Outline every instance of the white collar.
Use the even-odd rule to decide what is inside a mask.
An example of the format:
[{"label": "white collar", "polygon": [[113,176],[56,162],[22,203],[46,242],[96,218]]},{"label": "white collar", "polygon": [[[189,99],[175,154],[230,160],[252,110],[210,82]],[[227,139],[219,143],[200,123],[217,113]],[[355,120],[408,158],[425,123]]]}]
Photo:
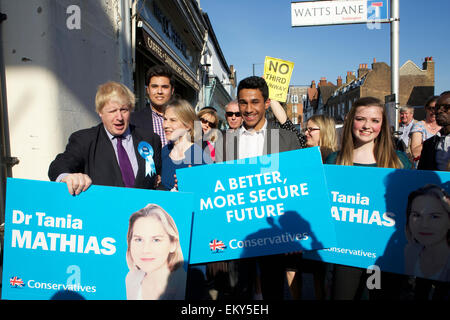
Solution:
[{"label": "white collar", "polygon": [[[130,137],[131,139],[131,134],[129,126],[125,132],[124,132],[122,136],[124,139],[129,141]],[[105,131],[106,132],[108,136],[111,141],[116,137],[112,135],[106,128],[107,127],[104,127]]]},{"label": "white collar", "polygon": [[260,134],[264,134],[267,129],[267,122],[268,122],[266,118],[264,119],[265,121],[263,126],[261,129],[257,130],[252,129],[248,130],[246,129],[244,123],[239,129],[239,135],[244,135],[242,134],[251,135]]}]

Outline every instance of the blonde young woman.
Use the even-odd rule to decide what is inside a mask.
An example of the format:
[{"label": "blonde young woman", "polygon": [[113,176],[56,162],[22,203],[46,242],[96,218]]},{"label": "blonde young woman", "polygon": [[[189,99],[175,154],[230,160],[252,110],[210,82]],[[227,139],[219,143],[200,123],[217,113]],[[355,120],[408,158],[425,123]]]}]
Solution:
[{"label": "blonde young woman", "polygon": [[213,163],[208,152],[204,152],[201,147],[194,143],[194,122],[198,119],[194,109],[186,100],[177,99],[171,101],[166,107],[163,120],[163,126],[166,138],[168,142],[161,151],[162,168],[161,179],[162,188],[166,190],[174,190],[175,184],[175,175],[176,169],[208,163]]},{"label": "blonde young woman", "polygon": [[127,263],[130,270],[126,277],[126,291],[128,300],[182,300],[185,298],[186,278],[186,273],[183,267],[184,260],[180,243],[178,230],[174,221],[170,215],[162,208],[155,204],[148,204],[146,207],[132,214],[129,221],[129,226],[127,238],[128,247],[127,252]]},{"label": "blonde young woman", "polygon": [[[345,120],[343,130],[341,150],[331,153],[324,163],[341,165],[392,168],[399,168],[412,169],[412,165],[405,153],[394,149],[392,137],[390,131],[390,125],[387,118],[384,105],[379,99],[372,97],[364,97],[355,101]],[[351,267],[335,265],[334,272],[334,286],[333,299],[340,300],[351,300],[357,298],[356,294],[362,282],[365,274],[363,269]]]},{"label": "blonde young woman", "polygon": [[330,153],[337,151],[337,136],[335,126],[335,121],[330,117],[323,115],[315,115],[308,119],[306,126],[304,130],[306,137],[306,147],[312,147],[319,146],[322,156],[323,162]]}]

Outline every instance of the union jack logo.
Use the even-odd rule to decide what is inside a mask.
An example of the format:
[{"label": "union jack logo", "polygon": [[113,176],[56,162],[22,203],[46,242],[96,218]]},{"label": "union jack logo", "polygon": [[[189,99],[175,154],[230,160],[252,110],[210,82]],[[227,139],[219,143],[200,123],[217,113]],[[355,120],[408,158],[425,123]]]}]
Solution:
[{"label": "union jack logo", "polygon": [[223,242],[224,241],[220,241],[215,239],[209,243],[210,249],[211,251],[215,253],[225,251],[223,250],[227,248]]},{"label": "union jack logo", "polygon": [[22,279],[17,277],[18,276],[13,276],[15,277],[10,278],[10,286],[15,288],[18,287],[20,288],[24,286],[24,283]]}]

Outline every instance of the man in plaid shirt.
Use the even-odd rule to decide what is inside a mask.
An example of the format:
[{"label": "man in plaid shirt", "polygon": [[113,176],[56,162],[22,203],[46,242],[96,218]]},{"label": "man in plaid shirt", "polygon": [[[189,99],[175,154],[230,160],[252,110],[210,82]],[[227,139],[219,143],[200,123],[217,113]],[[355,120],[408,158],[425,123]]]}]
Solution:
[{"label": "man in plaid shirt", "polygon": [[167,144],[167,142],[163,127],[163,115],[167,104],[170,100],[174,92],[174,81],[172,72],[167,66],[155,65],[148,70],[146,78],[147,80],[147,93],[151,103],[146,108],[132,113],[131,116],[130,122],[136,126],[148,129],[159,135],[161,139],[162,147]]}]

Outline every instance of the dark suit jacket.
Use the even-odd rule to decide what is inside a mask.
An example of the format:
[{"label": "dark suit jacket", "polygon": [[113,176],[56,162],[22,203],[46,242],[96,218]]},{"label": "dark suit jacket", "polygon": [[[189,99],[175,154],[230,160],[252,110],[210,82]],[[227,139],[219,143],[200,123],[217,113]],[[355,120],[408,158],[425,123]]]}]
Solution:
[{"label": "dark suit jacket", "polygon": [[[102,123],[94,127],[77,131],[70,136],[69,141],[64,152],[57,155],[54,161],[50,165],[48,173],[50,180],[55,181],[58,176],[62,173],[83,173],[88,175],[92,179],[92,183],[96,185],[101,185],[123,187],[124,185],[120,169],[113,146],[106,132]],[[134,188],[154,189],[156,174],[151,177],[145,175],[145,161],[138,151],[138,144],[142,141],[148,142],[152,147],[154,151],[153,158],[157,174],[161,173],[161,144],[159,136],[149,131],[130,125],[130,130],[132,137],[138,165],[138,170],[135,181]]]},{"label": "dark suit jacket", "polygon": [[[301,147],[297,136],[291,131],[281,129],[275,125],[272,121],[267,121],[267,129],[264,141],[264,146],[263,153],[264,155],[300,149]],[[239,130],[228,131],[221,136],[218,140],[215,149],[216,162],[226,161],[239,159]]]},{"label": "dark suit jacket", "polygon": [[130,124],[132,124],[138,127],[146,129],[151,132],[154,132],[153,128],[152,111],[152,110],[149,104],[147,104],[145,108],[138,111],[135,111],[130,114]]},{"label": "dark suit jacket", "polygon": [[424,141],[417,169],[422,170],[431,170],[435,171],[438,170],[436,160],[436,147],[439,141],[440,137],[436,135],[435,135],[430,138]]}]

